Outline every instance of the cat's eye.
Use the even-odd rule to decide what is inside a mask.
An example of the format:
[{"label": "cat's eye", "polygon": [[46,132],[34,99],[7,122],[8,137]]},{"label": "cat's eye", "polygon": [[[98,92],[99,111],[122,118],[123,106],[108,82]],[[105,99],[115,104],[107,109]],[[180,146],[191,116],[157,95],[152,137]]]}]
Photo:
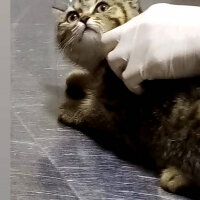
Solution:
[{"label": "cat's eye", "polygon": [[73,22],[79,19],[79,15],[76,11],[72,11],[68,13],[66,19],[69,23]]},{"label": "cat's eye", "polygon": [[109,6],[108,4],[104,2],[100,2],[96,7],[96,12],[100,13],[104,12],[108,10]]}]

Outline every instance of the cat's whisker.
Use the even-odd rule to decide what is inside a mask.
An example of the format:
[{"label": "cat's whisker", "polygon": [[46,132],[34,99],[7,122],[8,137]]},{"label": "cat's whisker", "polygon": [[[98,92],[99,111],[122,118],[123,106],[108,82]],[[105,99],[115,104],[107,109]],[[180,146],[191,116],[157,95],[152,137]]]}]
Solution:
[{"label": "cat's whisker", "polygon": [[66,48],[70,46],[70,45],[69,41],[65,43],[61,49],[62,53],[63,53],[64,56],[65,54],[65,52]]},{"label": "cat's whisker", "polygon": [[74,36],[79,32],[78,28],[77,30],[73,32],[73,36]]},{"label": "cat's whisker", "polygon": [[77,34],[78,30],[78,27],[77,27],[73,29],[75,30],[74,31],[71,38],[68,40],[68,38],[65,38],[63,42],[64,44],[69,45],[70,45],[75,38]]},{"label": "cat's whisker", "polygon": [[59,44],[61,47],[67,43],[68,42],[68,38],[66,38],[61,42]]},{"label": "cat's whisker", "polygon": [[101,21],[102,20],[94,20],[95,23],[99,23],[100,25]]},{"label": "cat's whisker", "polygon": [[70,45],[74,40],[75,37],[73,36],[67,43],[66,41],[66,45]]},{"label": "cat's whisker", "polygon": [[78,26],[76,26],[70,31],[72,32],[76,31],[78,28]]},{"label": "cat's whisker", "polygon": [[73,45],[73,44],[76,40],[80,34],[80,31],[77,30],[75,34],[73,34],[73,35],[70,39],[70,40],[66,42],[66,46]]},{"label": "cat's whisker", "polygon": [[77,29],[78,30],[74,33],[74,37],[80,37],[81,33],[81,30]]},{"label": "cat's whisker", "polygon": [[98,23],[98,22],[94,24],[94,27],[98,28],[98,29],[103,31],[104,33],[104,29],[105,30],[103,25],[101,24],[103,23]]},{"label": "cat's whisker", "polygon": [[78,28],[77,24],[76,26],[73,27],[75,28],[72,28],[72,31]]}]

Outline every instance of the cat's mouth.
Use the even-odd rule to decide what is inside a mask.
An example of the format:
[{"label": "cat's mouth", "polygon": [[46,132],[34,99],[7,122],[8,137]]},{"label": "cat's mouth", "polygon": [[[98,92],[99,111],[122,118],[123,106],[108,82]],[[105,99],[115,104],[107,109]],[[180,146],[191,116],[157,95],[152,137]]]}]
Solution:
[{"label": "cat's mouth", "polygon": [[87,25],[86,24],[84,31],[83,29],[83,34],[86,34],[92,32],[98,34],[99,34],[99,31],[98,31],[94,28]]},{"label": "cat's mouth", "polygon": [[101,36],[101,30],[99,29],[100,28],[92,24],[83,24],[85,25],[81,25],[80,28],[81,31],[79,37],[79,42],[86,39],[88,42],[88,38],[90,40],[95,40],[93,39],[99,37],[100,34]]},{"label": "cat's mouth", "polygon": [[84,24],[84,27],[81,28],[83,28],[82,31],[82,36],[84,36],[86,34],[95,33],[96,34],[100,34],[100,32],[99,28],[98,28],[95,26],[91,24]]}]

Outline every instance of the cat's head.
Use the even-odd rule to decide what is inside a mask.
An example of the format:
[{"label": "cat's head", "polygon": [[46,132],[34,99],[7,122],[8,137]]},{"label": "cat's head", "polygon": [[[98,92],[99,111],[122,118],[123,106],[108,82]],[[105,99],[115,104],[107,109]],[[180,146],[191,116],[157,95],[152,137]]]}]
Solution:
[{"label": "cat's head", "polygon": [[53,12],[56,17],[58,23],[57,28],[57,39],[59,48],[63,50],[65,55],[77,64],[82,66],[86,68],[89,68],[97,65],[102,58],[103,60],[103,53],[101,45],[101,34],[113,29],[114,28],[125,23],[133,17],[139,14],[139,7],[138,0],[75,0],[70,3],[66,11],[61,11],[57,9],[53,9]]}]

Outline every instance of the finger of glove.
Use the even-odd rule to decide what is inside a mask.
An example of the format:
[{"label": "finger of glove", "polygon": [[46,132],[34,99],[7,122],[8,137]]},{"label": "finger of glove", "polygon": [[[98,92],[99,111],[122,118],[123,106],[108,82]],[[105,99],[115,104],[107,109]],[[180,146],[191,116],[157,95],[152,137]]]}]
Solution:
[{"label": "finger of glove", "polygon": [[121,33],[122,26],[120,26],[108,32],[103,34],[102,37],[101,41],[102,41],[103,46],[105,54],[106,55],[110,52],[116,47],[119,42]]},{"label": "finger of glove", "polygon": [[125,69],[126,69],[128,57],[126,56],[128,56],[127,51],[129,50],[124,51],[123,45],[120,42],[115,49],[108,54],[107,59],[109,65],[116,75],[120,78],[122,78],[122,74]]},{"label": "finger of glove", "polygon": [[122,74],[122,79],[127,87],[127,88],[133,92],[140,93],[142,92],[140,85],[143,80],[141,72],[141,66],[134,61],[134,57],[130,57],[130,59],[126,68]]},{"label": "finger of glove", "polygon": [[123,71],[125,70],[127,63],[128,62],[121,57],[116,54],[114,53],[116,52],[110,52],[108,55],[107,60],[109,65],[115,74],[121,79]]}]

